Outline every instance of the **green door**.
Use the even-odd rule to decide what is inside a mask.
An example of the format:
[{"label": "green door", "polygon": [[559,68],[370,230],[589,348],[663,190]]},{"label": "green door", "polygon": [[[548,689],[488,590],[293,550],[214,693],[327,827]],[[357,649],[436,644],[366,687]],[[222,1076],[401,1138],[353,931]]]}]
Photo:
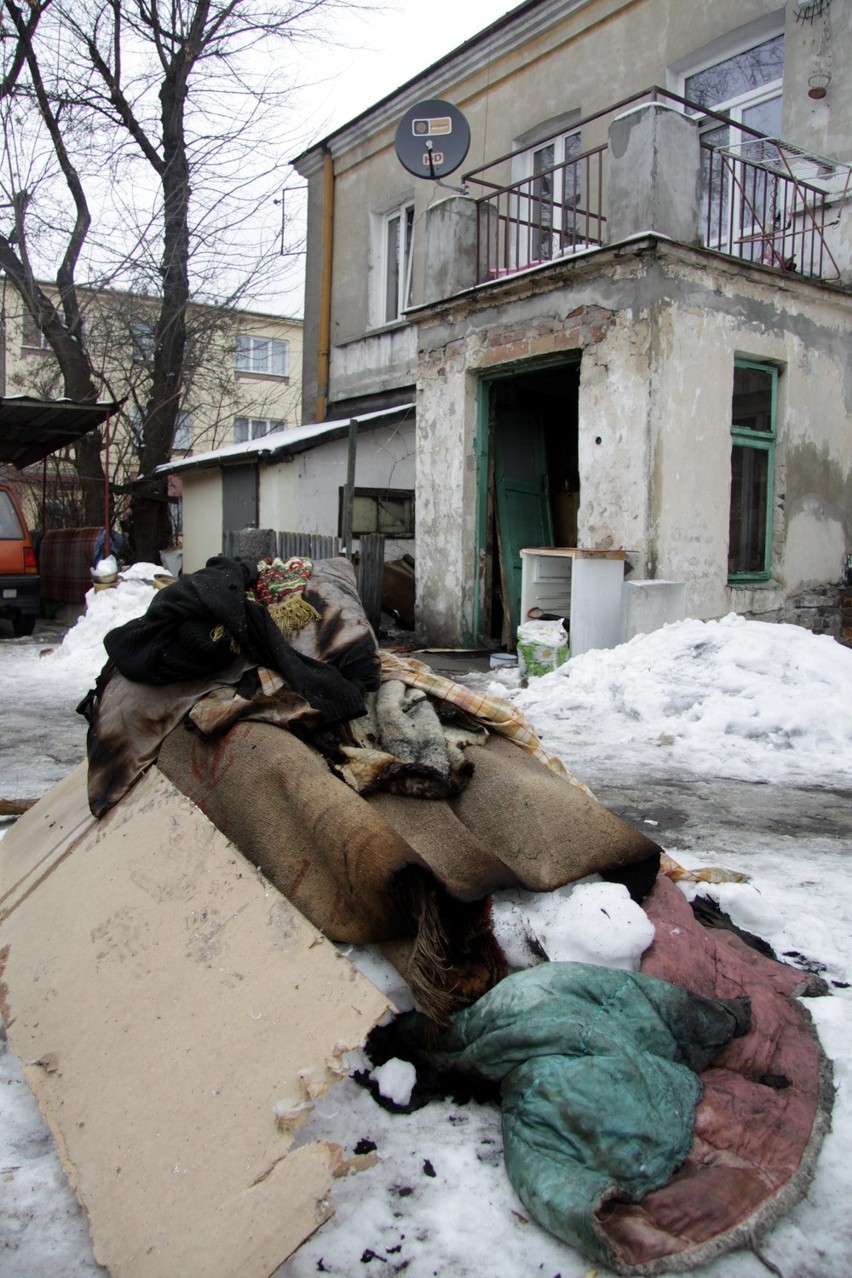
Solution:
[{"label": "green door", "polygon": [[518,408],[504,408],[499,411],[494,425],[495,471],[495,489],[499,562],[504,606],[509,618],[510,647],[515,647],[515,637],[520,618],[521,574],[521,549],[553,545],[553,528],[548,488],[546,456],[543,422],[538,415]]}]

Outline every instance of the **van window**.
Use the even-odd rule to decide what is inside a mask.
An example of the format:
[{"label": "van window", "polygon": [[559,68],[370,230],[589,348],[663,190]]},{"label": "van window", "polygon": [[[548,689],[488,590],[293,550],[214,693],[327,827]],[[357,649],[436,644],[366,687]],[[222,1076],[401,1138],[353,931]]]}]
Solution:
[{"label": "van window", "polygon": [[6,540],[10,539],[19,540],[23,538],[24,534],[21,524],[14,506],[8,493],[0,489],[0,539]]}]

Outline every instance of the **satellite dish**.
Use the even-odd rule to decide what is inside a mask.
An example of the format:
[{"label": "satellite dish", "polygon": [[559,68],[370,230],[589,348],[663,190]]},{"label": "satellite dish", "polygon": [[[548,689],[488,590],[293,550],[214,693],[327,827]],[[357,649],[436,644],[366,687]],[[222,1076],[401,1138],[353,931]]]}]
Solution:
[{"label": "satellite dish", "polygon": [[436,180],[452,173],[464,162],[470,146],[470,129],[462,111],[440,98],[418,102],[404,114],[397,127],[395,138],[396,154],[404,168],[416,177]]}]

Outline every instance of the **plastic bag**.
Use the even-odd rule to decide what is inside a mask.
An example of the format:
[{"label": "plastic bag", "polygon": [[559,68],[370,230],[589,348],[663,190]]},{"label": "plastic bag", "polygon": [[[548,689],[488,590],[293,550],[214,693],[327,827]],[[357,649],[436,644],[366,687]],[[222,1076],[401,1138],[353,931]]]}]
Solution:
[{"label": "plastic bag", "polygon": [[522,674],[540,676],[551,672],[568,660],[568,638],[563,619],[555,620],[529,620],[519,626],[517,632],[517,644],[519,667]]}]

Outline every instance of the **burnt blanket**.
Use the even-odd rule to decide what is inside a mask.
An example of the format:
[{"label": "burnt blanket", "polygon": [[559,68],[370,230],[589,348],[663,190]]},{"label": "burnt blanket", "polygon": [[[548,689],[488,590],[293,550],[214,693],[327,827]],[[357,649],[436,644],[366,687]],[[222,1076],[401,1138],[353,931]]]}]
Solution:
[{"label": "burnt blanket", "polygon": [[90,722],[87,739],[89,803],[94,816],[100,816],[114,805],[157,757],[163,740],[203,698],[215,693],[214,731],[222,731],[232,722],[252,714],[283,727],[297,725],[314,730],[364,714],[366,696],[380,684],[380,661],[376,639],[362,610],[351,563],[341,559],[315,562],[306,596],[320,615],[286,644],[263,606],[246,599],[245,591],[253,579],[251,566],[240,560],[214,559],[202,570],[182,578],[159,592],[144,615],[108,633],[104,644],[111,659],[78,709]]}]

